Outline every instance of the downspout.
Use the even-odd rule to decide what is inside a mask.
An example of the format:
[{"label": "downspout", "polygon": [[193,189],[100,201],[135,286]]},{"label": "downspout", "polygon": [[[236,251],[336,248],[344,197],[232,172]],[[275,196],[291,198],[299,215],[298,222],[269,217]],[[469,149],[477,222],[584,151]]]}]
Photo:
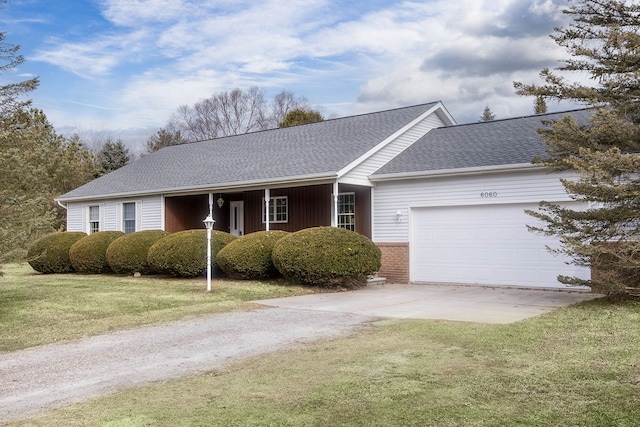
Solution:
[{"label": "downspout", "polygon": [[57,204],[61,207],[66,210],[68,210],[67,206],[62,203],[61,201],[57,200]]},{"label": "downspout", "polygon": [[270,217],[269,213],[270,199],[270,190],[269,188],[265,188],[264,196],[265,202],[265,230],[268,231],[270,230]]}]

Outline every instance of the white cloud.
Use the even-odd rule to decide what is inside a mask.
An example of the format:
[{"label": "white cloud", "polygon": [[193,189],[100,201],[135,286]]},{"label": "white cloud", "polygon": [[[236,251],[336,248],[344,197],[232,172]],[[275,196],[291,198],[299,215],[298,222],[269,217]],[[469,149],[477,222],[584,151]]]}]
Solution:
[{"label": "white cloud", "polygon": [[87,79],[108,74],[116,67],[124,62],[131,61],[135,62],[139,56],[146,51],[148,35],[143,29],[125,35],[104,35],[83,43],[79,42],[66,42],[62,40],[51,39],[45,49],[40,49],[29,59],[48,63]]},{"label": "white cloud", "polygon": [[100,0],[100,4],[103,10],[104,17],[116,25],[121,26],[132,27],[151,23],[156,24],[160,22],[172,21],[179,17],[183,16],[192,10],[192,6],[191,2],[180,0]]},{"label": "white cloud", "polygon": [[[479,116],[487,103],[498,116],[532,112],[531,100],[518,98],[512,89],[512,80],[532,81],[543,66],[553,66],[562,53],[547,36],[563,17],[559,10],[566,0],[441,0],[350,3],[346,6],[339,0],[267,0],[262,2],[246,0],[98,0],[104,17],[114,25],[108,34],[99,34],[83,42],[54,41],[34,58],[99,82],[110,80],[113,89],[108,105],[115,113],[105,118],[115,125],[128,126],[141,123],[162,125],[180,104],[191,104],[218,91],[252,86],[285,89],[300,87],[299,94],[307,96],[305,85],[312,91],[321,92],[323,87],[337,86],[339,81],[352,86],[353,99],[345,99],[344,93],[323,93],[323,99],[343,114],[438,100],[442,100],[455,117],[472,118]],[[363,3],[369,9],[356,13]],[[353,105],[348,112],[345,104]]]}]

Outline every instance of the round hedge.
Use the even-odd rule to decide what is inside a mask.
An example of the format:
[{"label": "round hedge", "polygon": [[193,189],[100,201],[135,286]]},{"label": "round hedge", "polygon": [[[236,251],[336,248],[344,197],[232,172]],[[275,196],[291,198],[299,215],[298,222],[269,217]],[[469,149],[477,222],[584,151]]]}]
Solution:
[{"label": "round hedge", "polygon": [[106,259],[106,252],[109,245],[120,236],[125,234],[120,231],[102,231],[87,235],[73,244],[69,251],[69,256],[72,264],[75,270],[80,273],[91,274],[99,274],[111,271]]},{"label": "round hedge", "polygon": [[[206,230],[199,229],[177,232],[169,235],[159,240],[150,247],[147,260],[150,267],[155,271],[179,277],[194,277],[202,274],[206,269],[206,256],[207,246]],[[216,255],[220,249],[237,237],[221,231],[213,230],[211,240],[212,269],[216,266],[215,261]]]},{"label": "round hedge", "polygon": [[290,234],[284,231],[275,230],[273,231],[261,231],[248,234],[241,237],[231,242],[219,251],[216,257],[216,263],[226,275],[233,278],[246,279],[263,279],[275,277],[280,274],[273,264],[272,259],[272,254],[273,248],[277,241]]},{"label": "round hedge", "polygon": [[106,252],[107,261],[112,271],[119,274],[148,273],[152,272],[148,264],[147,259],[149,248],[156,242],[162,238],[166,237],[169,233],[162,230],[145,230],[123,235],[119,237],[110,244]]},{"label": "round hedge", "polygon": [[332,227],[316,227],[298,231],[280,239],[274,247],[272,257],[275,266],[286,279],[302,284],[317,286],[334,287],[342,286],[351,288],[365,284],[368,276],[378,271],[381,265],[381,253],[379,248],[368,238],[360,234],[340,228]]},{"label": "round hedge", "polygon": [[44,274],[59,273],[70,273],[75,271],[69,257],[69,252],[70,248],[73,244],[87,235],[85,232],[57,232],[46,235],[34,242],[28,250],[27,255],[28,262],[34,270]]}]

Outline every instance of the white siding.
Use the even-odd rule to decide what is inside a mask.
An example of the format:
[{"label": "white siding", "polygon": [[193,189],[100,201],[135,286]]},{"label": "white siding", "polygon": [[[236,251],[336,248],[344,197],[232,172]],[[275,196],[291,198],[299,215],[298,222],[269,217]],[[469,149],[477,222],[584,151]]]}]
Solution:
[{"label": "white siding", "polygon": [[136,214],[141,218],[140,225],[140,230],[151,230],[164,229],[162,196],[155,196],[153,197],[146,197],[141,200],[141,208],[139,213]]},{"label": "white siding", "polygon": [[423,136],[429,131],[434,128],[443,126],[444,124],[436,114],[432,113],[413,126],[397,138],[374,154],[355,168],[344,175],[339,181],[342,182],[363,185],[370,185],[369,176],[404,150]]},{"label": "white siding", "polygon": [[67,230],[75,232],[87,232],[84,222],[84,205],[81,203],[69,203],[67,207]]},{"label": "white siding", "polygon": [[[375,199],[373,210],[373,240],[377,242],[409,242],[409,217],[410,208],[421,207],[476,205],[536,202],[544,200],[557,202],[571,200],[559,180],[563,175],[541,170],[529,171],[420,179],[377,182],[374,189]],[[401,221],[397,220],[397,211],[402,213]]]},{"label": "white siding", "polygon": [[136,202],[136,231],[143,230],[164,229],[162,207],[163,209],[162,196],[147,196],[149,197],[136,198],[118,199],[103,201],[72,202],[67,205],[67,231],[82,231],[87,232],[87,223],[85,211],[91,205],[100,205],[101,222],[100,227],[100,231],[122,231],[122,203],[129,202]]},{"label": "white siding", "polygon": [[121,227],[118,223],[118,212],[121,207],[121,203],[115,203],[110,201],[102,205],[101,203],[101,214],[103,211],[105,216],[104,223],[101,223],[101,231],[121,231]]}]

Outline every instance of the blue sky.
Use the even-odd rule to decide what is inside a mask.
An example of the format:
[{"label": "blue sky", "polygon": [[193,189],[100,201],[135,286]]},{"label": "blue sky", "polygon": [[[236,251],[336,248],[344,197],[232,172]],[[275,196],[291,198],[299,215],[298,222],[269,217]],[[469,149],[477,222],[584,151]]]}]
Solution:
[{"label": "blue sky", "polygon": [[[190,105],[221,91],[258,86],[271,95],[286,89],[305,97],[326,116],[342,116],[441,100],[459,123],[477,121],[487,104],[499,119],[533,113],[533,99],[515,96],[512,81],[539,82],[538,73],[544,67],[555,68],[566,53],[549,38],[554,28],[567,22],[560,10],[567,7],[567,0],[427,0],[423,1],[339,0],[11,0],[0,12],[0,31],[5,31],[7,42],[21,45],[26,61],[17,71],[0,76],[3,81],[40,76],[40,87],[31,96],[36,107],[41,108],[60,133],[78,132],[86,140],[110,137],[121,138],[135,149],[167,122],[179,105]],[[550,111],[567,107],[549,104]]]}]

